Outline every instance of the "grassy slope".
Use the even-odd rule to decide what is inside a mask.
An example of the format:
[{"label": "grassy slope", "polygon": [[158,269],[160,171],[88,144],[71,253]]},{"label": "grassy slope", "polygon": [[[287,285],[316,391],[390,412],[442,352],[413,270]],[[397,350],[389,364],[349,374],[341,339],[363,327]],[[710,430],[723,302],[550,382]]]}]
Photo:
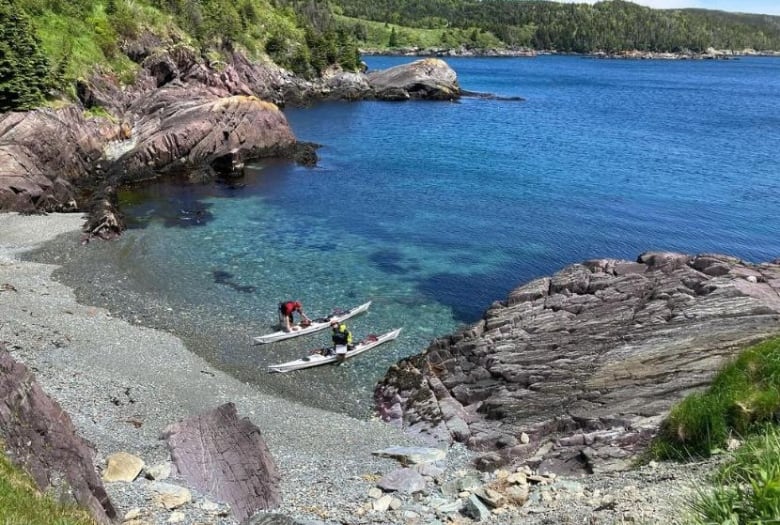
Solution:
[{"label": "grassy slope", "polygon": [[417,28],[348,17],[341,15],[333,15],[337,21],[347,27],[352,27],[359,24],[364,28],[366,36],[364,46],[370,49],[390,49],[389,43],[393,29],[395,28],[397,47],[405,47],[432,48],[441,47],[452,48],[462,45],[476,45],[483,48],[502,48],[506,45],[489,32],[479,32],[477,43],[470,39],[475,29],[459,29],[455,28],[441,29],[431,29]]},{"label": "grassy slope", "polygon": [[105,15],[98,5],[95,14],[85,20],[59,15],[48,11],[34,20],[37,34],[41,41],[43,50],[54,66],[65,64],[63,73],[66,78],[78,78],[82,76],[97,64],[103,64],[108,68],[122,75],[132,73],[136,67],[126,56],[119,54],[109,58],[100,46],[95,28],[106,25]]},{"label": "grassy slope", "polygon": [[[82,78],[96,68],[115,73],[119,78],[127,83],[132,81],[139,66],[121,52],[120,42],[146,31],[159,35],[165,40],[174,41],[195,47],[202,45],[209,47],[215,42],[200,42],[182,28],[180,21],[174,13],[163,12],[153,6],[146,0],[117,0],[122,10],[109,16],[105,10],[105,3],[91,3],[86,7],[80,7],[88,13],[80,16],[73,11],[30,7],[28,10],[43,51],[48,58],[53,69],[59,69],[66,84],[75,79]],[[294,14],[273,8],[267,0],[252,0],[256,20],[237,31],[238,35],[231,45],[253,58],[265,58],[265,44],[272,35],[279,35],[292,43],[304,41],[304,31],[298,25]],[[22,5],[33,0],[21,0]]]},{"label": "grassy slope", "polygon": [[12,466],[4,456],[0,453],[0,524],[9,525],[97,525],[86,511],[57,503],[51,498],[43,495],[38,491],[30,478]]},{"label": "grassy slope", "polygon": [[780,523],[780,401],[780,336],[748,348],[718,373],[707,391],[690,396],[672,409],[651,449],[651,453],[661,459],[687,459],[718,454],[741,440],[745,441],[725,464],[713,476],[711,488],[703,489],[695,501],[690,502],[689,521],[696,524]]}]

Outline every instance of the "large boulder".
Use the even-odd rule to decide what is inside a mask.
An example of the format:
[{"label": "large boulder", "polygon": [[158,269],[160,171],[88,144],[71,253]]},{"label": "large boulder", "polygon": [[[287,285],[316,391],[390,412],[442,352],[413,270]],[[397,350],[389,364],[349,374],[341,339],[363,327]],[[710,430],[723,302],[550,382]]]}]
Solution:
[{"label": "large boulder", "polygon": [[5,443],[6,451],[11,461],[29,473],[41,491],[52,490],[89,510],[99,524],[110,524],[117,516],[94,466],[95,452],[87,442],[77,435],[75,427],[67,413],[43,391],[28,368],[13,359],[9,353],[0,344],[0,442]]},{"label": "large boulder", "polygon": [[367,73],[367,81],[374,91],[377,98],[391,100],[419,99],[440,100],[453,100],[459,98],[460,92],[456,74],[444,61],[434,58],[427,58],[407,64],[400,65],[384,70]]},{"label": "large boulder", "polygon": [[780,331],[780,266],[777,262],[755,265],[722,255],[691,256],[671,253],[646,253],[636,261],[594,260],[567,267],[550,277],[535,280],[512,291],[504,302],[495,302],[479,322],[451,336],[435,340],[423,354],[393,365],[376,389],[378,407],[383,419],[424,435],[464,442],[474,449],[486,451],[486,468],[505,461],[528,459],[550,470],[608,470],[622,467],[647,442],[672,404],[707,385],[714,373],[742,348]]},{"label": "large boulder", "polygon": [[258,427],[246,418],[239,419],[235,405],[229,402],[215,409],[170,425],[165,431],[165,437],[177,472],[194,487],[216,499],[229,503],[233,514],[238,521],[244,522],[259,510],[277,508],[281,502],[280,475],[267,446]]},{"label": "large boulder", "polygon": [[221,96],[223,92],[198,84],[185,84],[175,81],[153,92],[149,97],[135,102],[128,110],[135,123],[131,137],[126,143],[126,150],[115,161],[115,172],[120,173],[123,181],[149,177],[167,170],[193,169],[227,159],[232,163],[240,163],[249,159],[267,156],[278,156],[294,147],[296,140],[284,115],[275,104],[262,101],[253,96]]}]

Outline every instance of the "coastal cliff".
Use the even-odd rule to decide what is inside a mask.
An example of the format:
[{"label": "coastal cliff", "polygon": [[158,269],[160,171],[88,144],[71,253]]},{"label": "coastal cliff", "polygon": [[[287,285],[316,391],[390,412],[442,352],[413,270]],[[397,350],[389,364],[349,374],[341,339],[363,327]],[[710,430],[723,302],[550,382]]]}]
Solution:
[{"label": "coastal cliff", "polygon": [[382,419],[409,430],[438,440],[460,441],[483,454],[479,460],[485,468],[522,460],[547,472],[597,472],[625,469],[655,433],[661,420],[673,403],[706,386],[715,372],[745,346],[780,332],[780,261],[754,265],[729,256],[648,252],[634,261],[599,259],[569,266],[549,277],[534,280],[513,290],[504,301],[494,303],[477,323],[453,335],[435,340],[423,354],[396,363],[376,389],[376,399]]},{"label": "coastal cliff", "polygon": [[123,89],[112,76],[97,73],[79,84],[80,104],[60,109],[41,109],[25,113],[13,112],[0,115],[0,211],[44,212],[57,211],[89,211],[91,216],[85,230],[91,235],[112,236],[124,228],[115,206],[115,188],[169,173],[189,173],[192,180],[207,180],[239,170],[249,160],[267,157],[288,158],[308,166],[316,163],[316,145],[298,142],[279,107],[288,104],[307,104],[318,100],[407,99],[455,100],[461,95],[455,72],[439,59],[425,59],[377,73],[349,73],[334,69],[314,81],[304,80],[271,63],[253,63],[241,54],[233,53],[231,63],[216,68],[206,63],[187,47],[136,49],[134,55],[143,67],[134,85]]}]

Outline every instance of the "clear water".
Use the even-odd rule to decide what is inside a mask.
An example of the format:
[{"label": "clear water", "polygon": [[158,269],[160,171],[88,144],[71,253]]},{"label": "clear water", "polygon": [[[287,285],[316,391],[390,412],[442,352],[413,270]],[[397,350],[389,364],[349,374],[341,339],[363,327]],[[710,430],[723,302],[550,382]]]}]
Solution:
[{"label": "clear water", "polygon": [[[180,187],[162,183],[127,196],[124,207],[135,227],[110,249],[124,259],[129,276],[214,323],[250,332],[210,350],[214,360],[228,368],[241,368],[253,382],[274,385],[264,366],[298,357],[304,350],[328,343],[328,332],[285,343],[252,348],[251,336],[272,331],[278,301],[295,297],[314,316],[373,300],[371,311],[349,323],[357,338],[403,326],[401,338],[338,367],[298,372],[300,383],[329,382],[365,401],[375,381],[398,359],[422,351],[434,337],[450,333],[460,324],[475,321],[487,307],[521,283],[585,259],[608,257],[634,259],[645,250],[728,253],[757,263],[780,257],[780,59],[744,59],[732,61],[623,61],[541,56],[533,59],[448,59],[464,89],[527,98],[523,103],[468,98],[459,102],[329,103],[285,112],[298,139],[322,144],[316,169],[275,162],[253,165],[241,185]],[[412,59],[368,56],[371,69],[388,67]],[[288,383],[286,395],[296,397],[294,383]]]}]

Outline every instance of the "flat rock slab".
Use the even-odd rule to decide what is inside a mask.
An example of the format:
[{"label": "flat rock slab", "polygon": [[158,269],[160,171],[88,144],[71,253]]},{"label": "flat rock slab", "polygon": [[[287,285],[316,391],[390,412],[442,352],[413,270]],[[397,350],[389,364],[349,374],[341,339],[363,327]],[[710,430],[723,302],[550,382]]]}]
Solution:
[{"label": "flat rock slab", "polygon": [[180,475],[196,489],[230,505],[235,518],[240,521],[246,520],[257,511],[277,507],[281,502],[279,473],[259,429],[248,418],[239,419],[234,403],[227,403],[215,409],[171,425],[164,432],[173,462]]},{"label": "flat rock slab", "polygon": [[405,465],[426,463],[430,463],[442,460],[446,458],[446,452],[438,448],[416,447],[390,447],[385,449],[373,452],[373,454],[382,457],[388,457],[398,460],[401,464]]},{"label": "flat rock slab", "polygon": [[402,468],[391,472],[384,476],[377,482],[377,486],[386,491],[396,491],[404,493],[412,493],[424,490],[426,486],[425,480],[421,474],[415,470],[408,468]]}]

